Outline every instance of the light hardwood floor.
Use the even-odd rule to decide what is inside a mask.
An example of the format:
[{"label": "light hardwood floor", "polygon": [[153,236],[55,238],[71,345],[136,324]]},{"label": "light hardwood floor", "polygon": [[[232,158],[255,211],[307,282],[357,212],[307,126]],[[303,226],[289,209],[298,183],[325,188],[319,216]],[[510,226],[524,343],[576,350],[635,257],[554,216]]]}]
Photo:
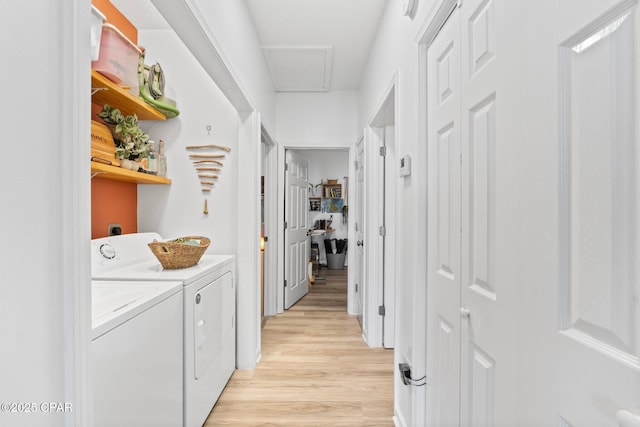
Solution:
[{"label": "light hardwood floor", "polygon": [[267,321],[262,334],[262,359],[256,370],[235,372],[205,424],[206,427],[219,426],[256,427],[261,426],[294,426],[298,427],[353,426],[381,427],[393,426],[393,350],[368,348],[363,342],[359,325],[355,317],[347,315],[347,268],[343,270],[320,270],[326,279],[315,284],[307,295],[288,311]]}]

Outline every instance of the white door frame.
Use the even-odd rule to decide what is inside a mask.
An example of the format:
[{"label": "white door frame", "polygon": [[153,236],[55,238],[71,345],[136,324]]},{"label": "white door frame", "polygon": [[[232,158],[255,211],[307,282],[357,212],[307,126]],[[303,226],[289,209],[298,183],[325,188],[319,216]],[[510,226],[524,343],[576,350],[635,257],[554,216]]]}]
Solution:
[{"label": "white door frame", "polygon": [[363,135],[350,150],[354,153],[353,172],[354,182],[353,191],[351,192],[353,203],[350,209],[354,220],[353,235],[350,240],[355,244],[351,260],[355,273],[350,276],[354,284],[354,291],[353,306],[351,314],[356,315],[362,331],[363,339],[366,343],[366,337],[364,333],[364,299],[363,297],[364,285],[366,278],[364,248],[363,244],[364,238],[365,223],[364,210],[366,195],[364,188],[364,169],[365,163],[364,159],[366,148]]},{"label": "white door frame", "polygon": [[257,365],[261,355],[261,336],[260,331],[261,323],[260,296],[260,228],[261,224],[260,201],[261,129],[261,118],[258,112],[254,111],[249,113],[239,112],[238,155],[244,162],[244,166],[242,173],[238,173],[238,185],[239,191],[237,204],[240,220],[237,230],[238,247],[237,252],[237,275],[238,279],[237,312],[237,368],[242,369],[254,369]]},{"label": "white door frame", "polygon": [[[394,148],[398,133],[397,120],[398,73],[396,72],[384,92],[364,133],[366,147],[365,154],[365,188],[364,207],[365,211],[364,248],[365,277],[363,279],[364,302],[363,312],[363,335],[367,344],[372,347],[393,347],[395,340],[395,286],[397,275],[395,267],[397,263],[395,245],[396,234],[395,217],[397,202],[396,198],[397,172],[396,157]],[[380,147],[385,146],[385,134],[387,126],[394,126],[394,142],[384,157],[380,155]],[[385,187],[385,178],[386,174],[386,201],[379,189]],[[380,315],[379,307],[385,306],[385,316]],[[383,225],[386,229],[384,238],[380,231]]]},{"label": "white door frame", "polygon": [[381,177],[381,160],[379,152],[379,148],[383,140],[383,136],[378,129],[367,127],[365,131],[364,143],[366,147],[364,155],[365,168],[364,175],[364,188],[363,207],[358,207],[364,209],[363,240],[364,263],[362,283],[363,301],[363,336],[367,345],[371,347],[382,347],[383,329],[383,318],[379,313],[379,308],[383,303],[383,240],[379,233],[382,218],[381,205],[382,199],[380,189],[383,181]]},{"label": "white door frame", "polygon": [[[275,265],[271,266],[276,273],[276,280],[272,283],[265,283],[265,315],[281,314],[284,310],[284,283],[285,277],[283,255],[284,257],[284,221],[285,213],[284,209],[285,193],[284,183],[285,161],[285,150],[325,149],[349,149],[349,161],[351,166],[355,160],[355,153],[353,148],[336,145],[287,145],[277,144],[273,154],[276,158],[277,167],[269,170],[269,180],[277,186],[277,199],[275,208],[277,219],[273,222],[276,228],[275,233],[270,238],[270,242],[276,244],[275,253],[281,256],[276,256]],[[347,310],[349,314],[353,314],[353,302],[355,286],[351,273],[349,274],[348,285],[348,305]],[[353,242],[355,221],[354,216],[350,215],[348,221],[348,239]],[[354,251],[348,251],[348,259],[349,265],[355,265]],[[353,180],[349,178],[349,194],[353,194]],[[349,167],[349,176],[353,176],[353,166]],[[267,302],[266,295],[268,285],[270,298]],[[275,299],[270,296],[275,296]]]},{"label": "white door frame", "polygon": [[264,219],[265,227],[264,231],[265,235],[268,239],[265,243],[265,256],[264,267],[265,271],[264,284],[264,316],[272,316],[276,314],[277,287],[279,253],[278,248],[278,187],[278,147],[277,142],[273,139],[272,134],[263,123],[262,126],[262,140],[265,144],[265,151],[263,161],[264,169],[261,173],[265,176]]},{"label": "white door frame", "polygon": [[[426,336],[425,331],[427,319],[427,265],[426,261],[428,255],[427,246],[428,237],[427,228],[427,205],[428,171],[426,167],[413,170],[418,189],[416,234],[417,240],[415,247],[417,252],[416,259],[426,260],[422,263],[416,263],[413,274],[417,284],[425,284],[425,286],[415,286],[413,292],[413,325],[425,325],[425,327],[414,327],[412,334],[412,350],[410,355],[412,366],[412,372],[422,373],[426,372]],[[457,7],[459,0],[439,0],[425,19],[415,39],[417,45],[418,65],[418,97],[419,101],[418,128],[419,143],[418,147],[417,164],[428,165],[428,132],[426,120],[428,99],[427,94],[427,56],[428,48],[433,41],[453,10]],[[426,387],[414,387],[411,396],[412,419],[415,425],[426,425]]]},{"label": "white door frame", "polygon": [[[90,161],[89,150],[86,140],[89,134],[87,124],[91,114],[87,94],[90,82],[86,69],[89,59],[89,39],[84,36],[90,25],[90,13],[84,2],[65,2],[54,26],[59,30],[57,40],[64,53],[58,68],[53,70],[54,74],[59,73],[62,83],[61,92],[66,94],[57,113],[61,123],[62,135],[58,135],[60,151],[68,154],[62,157],[58,175],[48,177],[58,179],[58,183],[64,190],[62,200],[56,205],[56,209],[64,207],[60,231],[58,244],[48,245],[53,251],[61,250],[62,268],[58,283],[62,282],[63,295],[59,297],[66,308],[64,312],[64,392],[67,402],[73,402],[73,412],[65,414],[61,422],[67,425],[93,425],[93,399],[91,352],[91,291],[88,285],[90,278],[90,219],[91,185],[88,174]],[[58,361],[58,354],[51,360]]]}]

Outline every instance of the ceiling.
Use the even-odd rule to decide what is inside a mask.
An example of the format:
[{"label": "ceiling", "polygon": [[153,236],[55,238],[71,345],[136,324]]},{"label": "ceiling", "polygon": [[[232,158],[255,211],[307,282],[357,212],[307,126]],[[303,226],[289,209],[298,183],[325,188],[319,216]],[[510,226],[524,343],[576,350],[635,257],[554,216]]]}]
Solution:
[{"label": "ceiling", "polygon": [[246,0],[252,18],[277,90],[358,90],[361,79],[385,4],[385,0]]},{"label": "ceiling", "polygon": [[[245,0],[273,80],[275,91],[309,91],[354,90],[358,89],[386,0]],[[112,0],[113,4],[117,7],[140,29],[161,29],[169,26],[149,0]]]}]

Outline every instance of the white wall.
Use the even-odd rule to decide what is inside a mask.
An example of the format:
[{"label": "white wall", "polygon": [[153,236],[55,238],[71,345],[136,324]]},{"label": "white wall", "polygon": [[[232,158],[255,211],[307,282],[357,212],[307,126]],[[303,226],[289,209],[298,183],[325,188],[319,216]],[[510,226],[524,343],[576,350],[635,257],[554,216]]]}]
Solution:
[{"label": "white wall", "polygon": [[[359,129],[369,125],[385,96],[385,92],[397,73],[397,93],[396,152],[398,156],[410,154],[413,160],[413,175],[399,182],[397,198],[397,241],[403,243],[397,245],[396,304],[396,337],[395,346],[396,362],[405,361],[411,362],[412,370],[421,376],[424,372],[424,335],[426,295],[423,281],[426,259],[425,249],[426,229],[422,214],[425,207],[420,205],[420,199],[426,199],[426,180],[423,175],[424,167],[419,158],[420,150],[418,138],[419,120],[417,114],[419,102],[417,34],[435,2],[434,0],[419,1],[414,20],[401,15],[401,0],[388,0],[386,7],[361,85],[359,95]],[[407,387],[402,384],[396,373],[395,386],[395,410],[398,424],[405,426],[415,425],[414,417],[420,402],[424,402],[424,388]]]},{"label": "white wall", "polygon": [[[167,93],[174,93],[180,113],[178,117],[164,121],[143,121],[142,126],[154,141],[161,139],[165,141],[168,169],[168,176],[172,181],[171,186],[140,185],[138,189],[138,221],[139,231],[157,231],[164,237],[170,238],[186,235],[202,235],[211,238],[211,244],[207,252],[215,254],[236,254],[237,247],[236,243],[237,213],[235,202],[238,189],[238,114],[174,32],[170,30],[148,30],[139,32],[139,43],[147,49],[145,62],[149,65],[159,61],[165,73]],[[216,184],[208,196],[201,191],[200,179],[185,147],[189,145],[200,145],[217,144],[231,147],[231,152],[226,155]],[[209,215],[203,215],[204,199],[208,200]],[[211,134],[206,130],[211,125]]]},{"label": "white wall", "polygon": [[[0,425],[13,426],[91,425],[88,407],[91,398],[86,367],[89,346],[90,300],[89,243],[90,239],[89,110],[89,2],[54,3],[47,0],[11,1],[0,16],[0,55],[3,59],[3,102],[1,120],[3,131],[3,162],[0,172],[3,199],[0,226],[3,244],[0,248],[0,327],[3,344],[0,353],[0,403],[36,403],[35,412],[28,413],[0,412]],[[69,402],[74,412],[62,413],[45,412],[40,405],[44,402]],[[42,73],[42,64],[47,64],[46,78]]]},{"label": "white wall", "polygon": [[[301,93],[295,92],[288,93],[284,92],[276,94],[276,111],[278,119],[278,125],[276,129],[276,139],[278,143],[278,167],[284,170],[284,148],[327,148],[350,147],[354,145],[358,137],[357,124],[358,100],[356,91],[337,91],[333,92]],[[284,185],[279,185],[278,206],[279,230],[283,230],[284,224]],[[284,283],[284,271],[279,261],[277,283]],[[278,237],[278,252],[282,253],[284,246],[283,232]],[[348,306],[351,310],[352,298],[348,297]],[[349,283],[349,289],[354,288],[351,277]],[[283,309],[278,305],[278,312]],[[278,286],[278,292],[283,291]]]},{"label": "white wall", "polygon": [[239,84],[261,116],[262,121],[266,124],[269,129],[275,129],[276,125],[275,94],[273,86],[251,17],[245,2],[236,0],[222,0],[210,1],[194,0],[203,14],[237,77]]},{"label": "white wall", "polygon": [[276,138],[281,145],[298,147],[309,146],[347,147],[356,143],[358,136],[358,100],[356,91],[337,91],[333,92],[316,92],[312,93],[286,92],[276,93],[276,108],[278,120],[276,131]]},{"label": "white wall", "polygon": [[[236,196],[230,204],[223,198],[209,204],[209,212],[225,212],[217,229],[223,233],[234,232],[234,237],[224,241],[230,245],[237,241],[238,279],[238,368],[249,369],[255,366],[260,356],[260,321],[258,297],[259,269],[260,201],[259,192],[260,172],[259,168],[261,127],[275,128],[274,92],[271,82],[248,11],[243,2],[231,1],[203,2],[186,0],[181,2],[165,1],[154,2],[168,21],[180,27],[181,38],[194,44],[188,47],[207,68],[207,72],[224,91],[236,113],[234,118],[224,113],[218,118],[237,128],[235,159],[242,158],[242,163],[234,163],[243,168],[243,173],[235,175],[236,188],[226,187]],[[220,132],[221,144],[234,146],[230,135]],[[203,112],[210,112],[207,101],[192,103]],[[199,206],[181,206],[175,209],[204,209],[202,200]],[[227,218],[233,222],[232,227],[222,230]],[[187,21],[195,28],[187,28],[183,20]],[[233,170],[233,160],[225,171]],[[215,117],[207,117],[207,122]],[[163,190],[151,189],[158,192]]]},{"label": "white wall", "polygon": [[[144,129],[155,139],[164,138],[167,148],[168,177],[173,180],[171,186],[140,185],[138,191],[138,222],[140,231],[155,231],[168,238],[189,235],[204,235],[212,240],[207,252],[214,254],[233,254],[237,256],[238,307],[237,312],[237,367],[243,369],[254,368],[260,356],[260,337],[257,263],[253,269],[252,254],[257,257],[259,237],[258,185],[260,144],[260,128],[254,121],[254,114],[241,118],[235,109],[172,30],[149,31],[140,32],[140,42],[147,50],[146,64],[161,62],[167,78],[167,93],[174,93],[181,113],[178,117],[163,122],[151,121],[143,123]],[[222,172],[215,172],[219,177],[210,194],[202,193],[200,181],[185,146],[213,144],[228,146],[231,150],[223,161]],[[208,203],[208,214],[204,214],[204,200]],[[249,212],[250,207],[255,205],[255,212]],[[239,129],[246,129],[241,137]],[[247,170],[254,171],[254,175],[247,174]],[[206,128],[211,125],[210,135]]]}]

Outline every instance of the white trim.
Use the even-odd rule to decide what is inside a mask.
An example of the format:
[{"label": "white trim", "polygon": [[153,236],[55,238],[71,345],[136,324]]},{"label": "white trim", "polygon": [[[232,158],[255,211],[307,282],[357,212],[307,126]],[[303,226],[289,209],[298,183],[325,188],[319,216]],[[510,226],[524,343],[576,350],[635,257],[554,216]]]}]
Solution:
[{"label": "white trim", "polygon": [[[397,90],[399,76],[399,72],[397,69],[393,74],[389,82],[382,93],[376,108],[374,109],[370,119],[367,122],[369,127],[378,127],[387,109],[391,106],[390,102],[392,99],[396,106],[398,101]],[[396,92],[393,98],[389,97],[392,92]],[[396,113],[395,117],[398,117]]]},{"label": "white trim", "polygon": [[238,202],[237,209],[241,216],[241,221],[248,226],[237,226],[237,272],[238,278],[237,297],[237,369],[254,369],[260,357],[261,347],[261,328],[259,288],[260,272],[260,177],[261,151],[261,136],[260,113],[255,112],[247,114],[239,113],[238,156],[243,159],[245,166],[238,175]]},{"label": "white trim", "polygon": [[[262,46],[262,52],[265,58],[266,64],[275,87],[275,92],[325,92],[330,90],[331,86],[333,55],[333,45],[270,45],[268,46]],[[317,86],[312,85],[306,86],[290,86],[284,85],[280,77],[287,74],[279,72],[279,68],[287,68],[287,65],[277,64],[276,59],[277,54],[284,54],[291,57],[297,54],[310,53],[308,52],[323,54],[324,63],[322,84]]]},{"label": "white trim", "polygon": [[421,25],[415,40],[420,45],[430,45],[435,38],[453,10],[461,5],[458,0],[438,0],[432,7],[432,8]]},{"label": "white trim", "polygon": [[[414,169],[415,178],[418,189],[416,227],[416,240],[414,244],[417,260],[425,260],[421,265],[419,261],[415,271],[415,283],[413,294],[413,335],[411,340],[413,344],[410,362],[416,372],[426,372],[427,364],[426,336],[427,324],[427,266],[426,260],[428,256],[427,245],[428,236],[427,229],[427,212],[428,166],[427,127],[426,120],[418,120],[418,158],[416,163],[426,166]],[[420,28],[420,32],[416,38],[418,58],[418,117],[427,117],[427,55],[428,47],[432,43],[451,14],[458,5],[458,0],[441,0],[435,4]],[[428,412],[426,387],[418,387],[411,395],[412,418],[415,425],[426,425]]]},{"label": "white trim", "polygon": [[264,292],[264,316],[272,316],[276,314],[277,306],[277,292],[276,288],[277,284],[278,264],[279,256],[277,240],[278,236],[278,150],[277,144],[266,127],[263,122],[262,127],[262,140],[265,144],[264,161],[265,169],[263,173],[265,179],[265,192],[264,203],[265,227],[264,232],[268,239],[265,245],[265,263]]},{"label": "white trim", "polygon": [[[282,145],[277,145],[277,191],[277,249],[278,259],[283,260],[285,251],[284,238],[284,224],[285,210],[284,206],[285,198],[284,180],[285,162],[285,147]],[[281,314],[284,310],[284,276],[285,274],[283,261],[277,262],[277,280],[275,284],[276,290],[276,314]]]},{"label": "white trim", "polygon": [[212,31],[202,13],[194,0],[150,0],[203,67],[238,112],[253,112],[254,108],[241,84],[238,76],[231,66],[230,61],[226,58],[220,45],[214,36]]},{"label": "white trim", "polygon": [[379,148],[383,140],[377,128],[367,127],[365,131],[365,155],[364,212],[363,236],[364,244],[364,277],[362,281],[363,285],[363,333],[366,338],[366,343],[371,347],[382,347],[382,336],[383,320],[377,309],[382,302],[382,274],[383,270],[382,255],[382,239],[379,233],[379,227],[381,223],[381,196],[379,190],[381,183],[381,158],[379,154]]},{"label": "white trim", "polygon": [[[416,325],[411,340],[412,344],[412,354],[408,355],[415,371],[426,372],[426,329],[427,310],[426,293],[428,284],[426,262],[428,254],[427,247],[427,203],[428,173],[427,126],[425,120],[419,120],[417,164],[424,165],[419,168],[413,168],[413,178],[418,189],[417,194],[416,241],[415,245],[416,255],[416,260],[425,260],[424,264],[416,261],[413,273],[416,285],[413,292],[413,324]],[[418,77],[418,111],[419,117],[426,117],[427,105],[427,44],[419,44],[418,49],[419,72]],[[424,386],[411,394],[412,418],[426,425],[426,391]]]},{"label": "white trim", "polygon": [[[417,372],[426,372],[426,332],[427,318],[427,273],[426,262],[428,256],[427,245],[428,238],[427,227],[427,203],[428,173],[426,165],[428,165],[427,128],[426,120],[420,119],[418,123],[418,151],[416,164],[420,164],[425,166],[413,170],[414,177],[417,188],[417,209],[415,221],[416,237],[414,245],[417,261],[415,265],[413,274],[416,285],[413,292],[413,315],[412,352],[409,356],[413,369]],[[458,0],[439,0],[432,8],[424,21],[416,38],[417,47],[418,105],[418,118],[427,118],[427,57],[428,47],[433,41],[448,18],[458,5]],[[417,387],[411,395],[412,418],[415,425],[426,425],[428,408],[426,407],[427,399],[426,387]]]},{"label": "white trim", "polygon": [[357,269],[357,246],[353,246],[357,239],[355,225],[357,221],[357,207],[354,209],[357,203],[357,197],[353,197],[357,192],[357,170],[354,168],[358,153],[357,148],[358,144],[362,137],[360,137],[357,142],[352,145],[349,149],[349,178],[348,195],[349,199],[348,204],[349,208],[348,227],[348,241],[351,242],[351,250],[347,250],[347,263],[351,268],[348,277],[348,288],[347,311],[349,315],[355,315],[355,281],[356,275],[354,270]]},{"label": "white trim", "polygon": [[398,408],[395,408],[395,410],[393,418],[394,426],[397,427],[408,427],[408,425],[405,420],[401,413],[401,412],[398,411]]},{"label": "white trim", "polygon": [[[392,247],[385,248],[385,239],[380,235],[379,230],[389,209],[396,209],[396,191],[384,197],[388,200],[383,200],[378,189],[382,188],[384,180],[382,174],[386,164],[390,169],[385,172],[386,178],[396,183],[394,187],[397,191],[397,181],[395,171],[395,151],[389,152],[385,158],[379,155],[379,148],[385,145],[386,126],[394,126],[394,147],[398,140],[397,112],[398,98],[398,71],[396,71],[383,93],[365,132],[367,136],[365,140],[371,154],[365,157],[365,187],[368,198],[365,202],[365,260],[365,285],[364,330],[368,346],[393,348],[395,339],[393,333],[386,344],[384,338],[384,318],[378,314],[378,307],[385,304],[387,322],[392,322],[391,329],[395,329],[395,284],[397,280],[397,273],[395,268],[397,251]],[[384,224],[387,230],[387,242],[394,242],[396,234],[395,216],[389,215],[391,221]],[[393,114],[392,124],[388,119],[391,109]],[[387,291],[391,294],[389,298],[384,298]],[[393,254],[393,257],[386,257],[384,253]],[[374,273],[373,268],[377,269]]]},{"label": "white trim", "polygon": [[87,70],[90,60],[90,38],[80,36],[89,33],[91,10],[85,0],[76,0],[62,5],[63,10],[60,25],[62,56],[60,71],[62,82],[61,112],[59,116],[62,121],[59,153],[65,153],[58,157],[62,198],[58,206],[64,209],[60,233],[62,253],[62,277],[64,314],[65,380],[66,402],[73,402],[73,412],[65,415],[65,425],[93,425],[93,417],[90,342],[91,315],[90,268],[90,181],[89,177],[90,163],[90,148],[86,142],[89,136],[90,108],[87,96],[90,80]]}]

